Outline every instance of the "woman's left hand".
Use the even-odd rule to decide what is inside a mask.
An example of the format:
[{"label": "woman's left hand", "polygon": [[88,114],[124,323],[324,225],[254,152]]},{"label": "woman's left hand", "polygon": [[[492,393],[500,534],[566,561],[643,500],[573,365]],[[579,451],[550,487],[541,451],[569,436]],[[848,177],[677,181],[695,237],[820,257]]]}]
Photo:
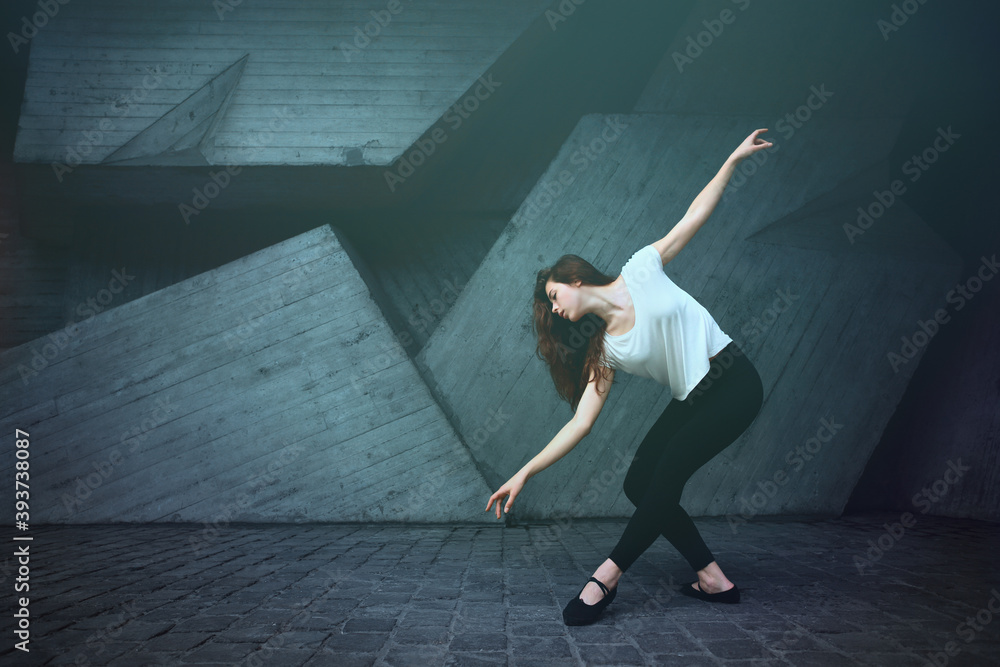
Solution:
[{"label": "woman's left hand", "polygon": [[751,133],[733,153],[731,157],[734,161],[739,162],[756,152],[773,146],[773,143],[760,138],[758,135],[769,130],[765,129],[758,129]]}]

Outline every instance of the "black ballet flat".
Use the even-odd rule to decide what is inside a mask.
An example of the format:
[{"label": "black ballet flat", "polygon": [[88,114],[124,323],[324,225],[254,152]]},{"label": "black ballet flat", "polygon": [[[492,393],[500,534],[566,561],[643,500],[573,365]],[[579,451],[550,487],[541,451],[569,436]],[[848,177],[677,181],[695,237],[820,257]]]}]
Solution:
[{"label": "black ballet flat", "polygon": [[603,611],[615,598],[617,591],[617,585],[609,592],[608,588],[600,581],[594,577],[590,577],[588,581],[597,583],[604,593],[604,597],[593,605],[586,604],[581,598],[583,590],[572,600],[567,604],[563,611],[564,624],[574,626],[591,624],[597,620]]},{"label": "black ballet flat", "polygon": [[710,602],[733,603],[738,603],[740,600],[740,592],[738,588],[735,584],[731,589],[712,594],[701,590],[699,584],[697,589],[692,588],[692,584],[696,584],[699,582],[691,582],[684,585],[680,590],[681,593],[690,597]]}]

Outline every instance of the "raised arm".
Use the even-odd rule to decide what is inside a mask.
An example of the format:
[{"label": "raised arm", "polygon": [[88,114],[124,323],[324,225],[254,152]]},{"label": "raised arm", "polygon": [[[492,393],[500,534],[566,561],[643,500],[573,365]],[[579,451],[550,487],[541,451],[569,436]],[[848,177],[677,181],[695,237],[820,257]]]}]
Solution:
[{"label": "raised arm", "polygon": [[592,376],[581,398],[574,415],[560,430],[548,444],[490,497],[486,511],[496,502],[495,511],[497,518],[500,518],[500,505],[503,498],[509,496],[504,509],[504,513],[508,512],[515,498],[520,492],[527,480],[559,460],[575,447],[591,430],[604,404],[614,377],[614,369],[608,368],[605,373]]},{"label": "raised arm", "polygon": [[727,159],[716,175],[693,201],[686,213],[664,237],[652,244],[657,249],[664,265],[674,258],[707,220],[717,205],[737,165],[744,159],[755,152],[773,146],[770,142],[757,137],[768,129],[758,129],[749,135],[744,141]]}]

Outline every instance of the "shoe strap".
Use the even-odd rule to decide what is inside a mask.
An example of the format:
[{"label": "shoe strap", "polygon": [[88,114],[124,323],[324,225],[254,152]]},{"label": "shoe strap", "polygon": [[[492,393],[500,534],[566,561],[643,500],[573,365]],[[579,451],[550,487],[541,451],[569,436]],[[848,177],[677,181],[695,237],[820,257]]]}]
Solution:
[{"label": "shoe strap", "polygon": [[596,582],[603,591],[606,597],[609,593],[609,589],[599,580],[592,576],[588,581]]}]

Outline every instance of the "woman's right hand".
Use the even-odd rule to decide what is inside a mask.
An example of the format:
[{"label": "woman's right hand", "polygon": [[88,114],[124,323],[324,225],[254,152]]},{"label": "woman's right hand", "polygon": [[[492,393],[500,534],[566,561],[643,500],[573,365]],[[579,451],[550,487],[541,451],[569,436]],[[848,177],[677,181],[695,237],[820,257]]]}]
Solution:
[{"label": "woman's right hand", "polygon": [[760,134],[769,131],[766,129],[757,129],[749,135],[733,153],[730,158],[738,163],[745,159],[757,151],[772,147],[773,143],[759,137]]},{"label": "woman's right hand", "polygon": [[509,495],[509,497],[504,508],[504,513],[508,512],[515,498],[520,492],[527,480],[521,473],[518,473],[499,488],[490,498],[485,511],[489,511],[495,500],[496,503],[495,510],[497,519],[500,519],[500,507],[502,499]]}]

